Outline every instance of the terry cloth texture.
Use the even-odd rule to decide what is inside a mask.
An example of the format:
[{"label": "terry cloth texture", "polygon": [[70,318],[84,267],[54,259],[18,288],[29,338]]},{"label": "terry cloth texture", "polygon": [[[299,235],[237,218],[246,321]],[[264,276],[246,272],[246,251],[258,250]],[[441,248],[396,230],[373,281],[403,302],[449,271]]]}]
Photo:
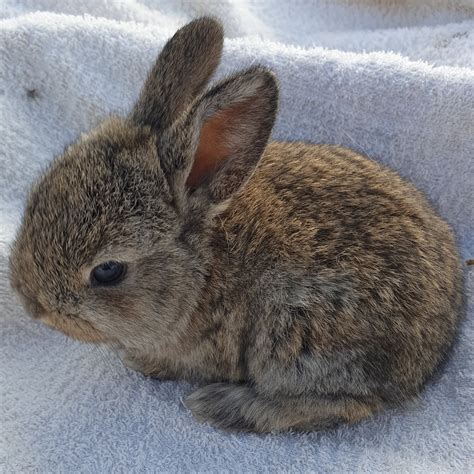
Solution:
[{"label": "terry cloth texture", "polygon": [[467,314],[450,361],[420,399],[403,410],[387,412],[361,424],[323,433],[270,435],[228,434],[197,423],[179,401],[194,388],[190,384],[153,381],[124,368],[112,352],[69,341],[28,318],[12,295],[7,279],[7,258],[28,187],[44,166],[81,132],[88,130],[110,113],[129,111],[148,70],[167,38],[190,19],[209,13],[222,19],[227,32],[222,63],[216,77],[258,62],[273,68],[280,80],[281,104],[273,138],[343,144],[399,171],[424,191],[440,213],[455,228],[463,261],[474,258],[474,5],[471,0],[295,0],[241,1],[101,0],[13,0],[0,2],[0,311],[1,317],[0,376],[0,472],[160,472],[164,471],[329,472],[467,472],[473,469],[473,374],[474,268],[465,266]]}]

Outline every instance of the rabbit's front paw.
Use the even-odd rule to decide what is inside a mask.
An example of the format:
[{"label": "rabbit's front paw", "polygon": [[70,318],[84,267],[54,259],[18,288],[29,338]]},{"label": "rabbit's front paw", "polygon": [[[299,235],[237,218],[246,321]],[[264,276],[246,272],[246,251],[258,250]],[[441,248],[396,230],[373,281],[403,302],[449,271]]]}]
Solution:
[{"label": "rabbit's front paw", "polygon": [[128,368],[141,373],[147,376],[151,374],[148,371],[148,366],[146,362],[138,358],[127,353],[125,353],[121,358],[123,364]]},{"label": "rabbit's front paw", "polygon": [[121,356],[122,363],[128,368],[141,373],[146,376],[160,379],[161,380],[172,380],[176,379],[176,374],[159,362],[145,357],[140,357],[135,354],[124,352]]}]

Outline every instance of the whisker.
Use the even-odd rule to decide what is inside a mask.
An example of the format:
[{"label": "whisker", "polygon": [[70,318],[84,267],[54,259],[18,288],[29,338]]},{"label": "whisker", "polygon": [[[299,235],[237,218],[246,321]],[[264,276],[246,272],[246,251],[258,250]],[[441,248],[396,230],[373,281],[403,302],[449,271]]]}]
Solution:
[{"label": "whisker", "polygon": [[357,143],[353,137],[346,131],[344,130],[342,130],[345,135],[351,140],[353,144],[356,148],[360,148],[362,150],[366,157],[372,159],[372,158],[367,151],[361,144]]},{"label": "whisker", "polygon": [[[92,343],[93,344],[87,344],[87,350],[94,351],[99,354],[100,358],[108,368],[115,369],[115,362],[112,360],[110,352],[104,350],[104,349],[100,344],[96,344]],[[77,320],[71,318],[67,321],[79,331],[83,332],[91,338],[95,336],[94,332],[87,326],[81,326]]]}]

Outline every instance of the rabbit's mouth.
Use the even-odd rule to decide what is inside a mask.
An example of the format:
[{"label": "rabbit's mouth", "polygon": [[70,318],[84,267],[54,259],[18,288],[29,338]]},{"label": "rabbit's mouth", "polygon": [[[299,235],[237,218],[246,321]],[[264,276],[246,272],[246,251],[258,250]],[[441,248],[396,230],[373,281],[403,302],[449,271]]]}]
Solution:
[{"label": "rabbit's mouth", "polygon": [[94,343],[101,343],[108,342],[108,338],[92,324],[76,315],[59,313],[55,311],[46,310],[37,300],[26,295],[19,283],[13,282],[12,286],[15,289],[21,300],[25,309],[33,318],[42,322],[51,328],[61,332],[70,337],[79,341]]},{"label": "rabbit's mouth", "polygon": [[54,313],[43,313],[39,318],[39,320],[51,328],[62,332],[66,335],[74,339],[82,342],[97,343],[103,343],[108,342],[107,338],[89,322],[75,316],[52,314]]}]

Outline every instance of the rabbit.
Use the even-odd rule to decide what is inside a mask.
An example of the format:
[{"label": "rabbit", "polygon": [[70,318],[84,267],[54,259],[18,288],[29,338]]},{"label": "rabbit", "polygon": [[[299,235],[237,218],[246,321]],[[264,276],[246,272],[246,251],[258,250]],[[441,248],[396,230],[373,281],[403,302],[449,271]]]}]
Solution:
[{"label": "rabbit", "polygon": [[149,376],[164,380],[185,380],[201,384],[183,401],[197,420],[228,430],[266,432],[323,430],[359,421],[416,398],[448,352],[456,333],[462,305],[462,275],[453,233],[420,192],[393,171],[353,151],[336,145],[269,142],[278,106],[278,88],[274,73],[262,66],[253,66],[207,86],[220,60],[224,33],[219,21],[206,16],[186,24],[167,42],[147,77],[136,103],[126,118],[111,117],[66,148],[51,164],[31,189],[10,256],[10,281],[31,316],[77,340],[120,348],[125,364]]}]

